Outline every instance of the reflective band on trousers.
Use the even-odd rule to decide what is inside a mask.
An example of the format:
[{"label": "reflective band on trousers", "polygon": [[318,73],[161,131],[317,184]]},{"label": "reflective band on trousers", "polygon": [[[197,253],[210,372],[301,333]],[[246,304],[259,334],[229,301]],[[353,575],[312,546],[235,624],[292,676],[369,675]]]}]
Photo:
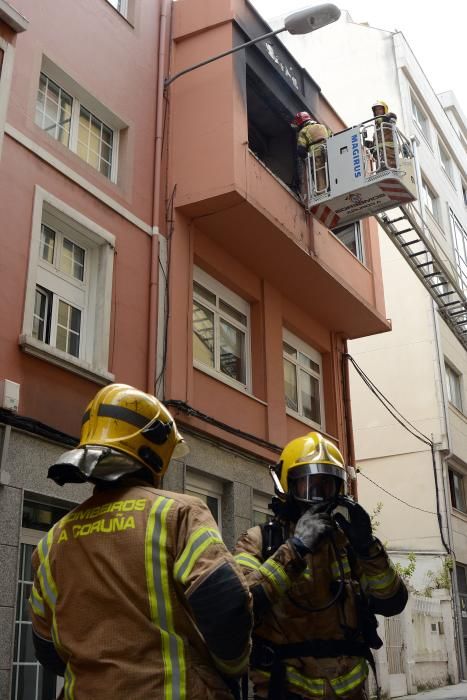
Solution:
[{"label": "reflective band on trousers", "polygon": [[174,501],[160,496],[152,506],[147,525],[145,543],[145,557],[146,575],[149,597],[151,619],[153,624],[160,630],[164,673],[164,700],[186,700],[186,666],[183,640],[174,630],[172,608],[167,563],[167,515]]},{"label": "reflective band on trousers", "polygon": [[174,575],[176,580],[184,584],[201,554],[212,544],[223,543],[219,532],[213,529],[203,527],[197,529],[190,537],[186,546],[180,556],[175,563],[174,568]]},{"label": "reflective band on trousers", "polygon": [[[358,663],[347,673],[333,679],[315,678],[309,678],[298,672],[295,667],[286,666],[286,674],[287,682],[292,685],[295,691],[299,690],[301,693],[314,698],[320,698],[324,696],[325,692],[326,682],[330,684],[335,694],[339,697],[344,696],[356,688],[364,682],[368,674],[368,667],[365,659],[360,659]],[[254,673],[257,673],[267,678],[270,678],[270,673],[259,669],[253,669]]]}]

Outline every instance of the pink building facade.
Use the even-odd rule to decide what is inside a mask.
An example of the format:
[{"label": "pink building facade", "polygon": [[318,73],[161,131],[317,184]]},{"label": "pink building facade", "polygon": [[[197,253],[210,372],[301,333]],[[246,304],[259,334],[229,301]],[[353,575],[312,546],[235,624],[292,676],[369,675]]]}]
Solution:
[{"label": "pink building facade", "polygon": [[77,439],[83,409],[101,385],[118,380],[154,392],[169,404],[192,450],[183,462],[173,463],[164,486],[196,494],[208,503],[229,546],[242,530],[265,517],[271,491],[266,465],[277,460],[281,447],[291,438],[317,428],[331,436],[352,461],[352,436],[343,357],[347,339],[387,331],[377,237],[373,223],[368,220],[349,230],[332,232],[307,216],[297,196],[294,134],[288,125],[294,113],[305,108],[335,131],[345,127],[314,82],[276,38],[182,76],[164,91],[163,78],[269,30],[263,20],[245,0],[179,0],[175,3],[146,0],[11,0],[0,0],[0,294],[0,560],[4,574],[0,588],[0,698],[54,698],[61,681],[44,673],[32,657],[29,625],[24,605],[30,590],[30,553],[44,530],[88,493],[86,486],[57,487],[46,479],[48,464]]}]

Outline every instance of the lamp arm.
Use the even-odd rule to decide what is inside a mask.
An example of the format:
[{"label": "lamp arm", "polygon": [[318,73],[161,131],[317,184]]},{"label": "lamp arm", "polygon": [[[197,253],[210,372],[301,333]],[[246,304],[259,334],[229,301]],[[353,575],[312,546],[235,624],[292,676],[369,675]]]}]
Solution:
[{"label": "lamp arm", "polygon": [[286,26],[276,30],[272,31],[245,43],[232,48],[222,53],[205,60],[187,68],[173,75],[166,78],[164,82],[164,87],[166,88],[178,78],[185,74],[205,65],[246,48],[258,42],[274,36],[286,30]]}]

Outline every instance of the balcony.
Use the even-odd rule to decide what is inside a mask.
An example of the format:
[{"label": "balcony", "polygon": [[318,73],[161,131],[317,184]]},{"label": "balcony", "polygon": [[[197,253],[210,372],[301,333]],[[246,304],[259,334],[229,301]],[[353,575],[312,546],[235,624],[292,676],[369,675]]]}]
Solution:
[{"label": "balcony", "polygon": [[[327,326],[352,338],[389,330],[385,317],[377,240],[367,223],[364,227],[366,243],[366,267],[358,260],[318,221],[308,218],[298,198],[295,171],[295,136],[289,125],[294,113],[306,109],[337,131],[344,126],[323,97],[318,86],[295,62],[280,43],[261,45],[222,59],[182,77],[171,86],[171,189],[176,186],[174,204],[177,213],[195,222],[198,229],[212,238],[229,253]],[[179,0],[175,9],[173,73],[181,69],[263,33],[268,29],[248,4],[223,0],[212,6],[203,4],[203,12],[199,16],[192,4]]]}]

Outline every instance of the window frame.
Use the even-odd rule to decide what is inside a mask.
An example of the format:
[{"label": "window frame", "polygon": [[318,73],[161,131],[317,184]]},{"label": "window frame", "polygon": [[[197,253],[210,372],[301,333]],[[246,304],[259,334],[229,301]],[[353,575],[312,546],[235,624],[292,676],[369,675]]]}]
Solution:
[{"label": "window frame", "polygon": [[[430,147],[432,147],[431,143],[431,139],[430,122],[428,118],[427,113],[421,105],[419,100],[415,97],[412,90],[410,94],[411,102],[411,112],[412,120]],[[420,121],[419,115],[423,118]]]},{"label": "window frame", "polygon": [[[108,370],[110,346],[110,330],[112,307],[112,291],[115,239],[114,235],[41,188],[36,185],[25,303],[20,345],[25,352],[41,358],[101,384],[114,380],[114,375]],[[67,280],[68,289],[79,289],[83,295],[85,306],[81,321],[82,335],[80,356],[76,357],[34,337],[33,328],[36,288],[40,286],[60,297],[64,278],[48,263],[40,259],[40,247],[42,223],[58,222],[64,236],[90,251],[88,270],[85,274],[86,292],[82,291],[80,282]],[[71,303],[69,298],[65,298],[64,302]]]},{"label": "window frame", "polygon": [[[421,200],[424,208],[436,224],[441,228],[441,210],[439,197],[422,174],[422,198]],[[427,204],[428,201],[432,202],[433,210]]]},{"label": "window frame", "polygon": [[[447,397],[450,404],[455,407],[458,411],[463,412],[463,389],[462,374],[455,369],[452,364],[445,360],[445,369],[446,381]],[[455,385],[451,381],[451,377],[455,379]]]},{"label": "window frame", "polygon": [[128,19],[128,0],[116,0],[117,3],[120,3],[120,8],[116,7],[113,1],[111,0],[106,0],[118,13],[126,19]]},{"label": "window frame", "polygon": [[451,208],[449,208],[449,214],[451,229],[454,256],[456,264],[458,277],[462,288],[467,292],[467,232],[462,225],[460,221]]},{"label": "window frame", "polygon": [[261,520],[261,522],[267,522],[267,519],[273,515],[271,510],[268,508],[268,504],[272,501],[273,495],[271,494],[267,494],[257,491],[253,491],[252,504],[252,519],[251,517],[252,526],[258,525],[260,524],[255,517],[255,513],[263,514],[267,516],[266,520]]},{"label": "window frame", "polygon": [[[56,520],[47,527],[42,530],[28,528],[23,525],[21,529],[20,538],[20,561],[16,579],[17,589],[17,597],[21,595],[20,604],[24,600],[23,595],[23,590],[24,586],[28,586],[32,583],[24,578],[24,571],[23,567],[24,559],[26,553],[23,547],[36,546],[54,524]],[[39,700],[39,690],[37,678],[41,668],[41,664],[37,660],[33,661],[21,661],[21,638],[23,631],[23,625],[32,626],[30,620],[23,620],[22,613],[22,605],[18,605],[18,599],[15,609],[14,626],[15,630],[14,635],[15,643],[16,641],[17,627],[19,627],[18,634],[19,635],[18,642],[14,644],[11,665],[13,669],[27,666],[36,668],[36,687],[33,700]],[[42,507],[44,510],[53,507],[63,510],[63,515],[69,512],[74,506],[74,504],[63,504],[59,506],[54,503],[38,501],[33,498],[26,498],[24,503],[33,503]],[[16,700],[18,696],[18,673],[14,682],[12,679],[11,694],[12,700]],[[55,695],[58,696],[63,686],[63,678],[55,675],[56,691]],[[18,619],[18,609],[20,613],[20,617]],[[55,674],[49,674],[53,677]]]},{"label": "window frame", "polygon": [[[355,222],[331,229],[331,232],[364,266],[365,264],[365,250],[363,238],[363,233],[360,220]],[[339,236],[338,232],[342,232],[346,229],[350,229],[352,226],[354,229],[354,236],[356,252],[355,254],[350,248]]]},{"label": "window frame", "polygon": [[[448,467],[448,477],[451,501],[451,507],[467,516],[467,504],[465,479],[465,475],[450,465]],[[458,491],[461,495],[462,503],[458,503],[457,495]],[[457,484],[453,483],[456,478]]]},{"label": "window frame", "polygon": [[0,158],[1,158],[4,135],[10,91],[12,82],[15,47],[0,35],[0,48],[3,52],[3,57],[0,74]]},{"label": "window frame", "polygon": [[222,503],[224,490],[222,481],[213,476],[202,473],[187,467],[185,476],[184,491],[187,495],[193,495],[198,497],[203,496],[210,497],[216,499],[218,516],[217,524],[220,532],[222,533]]},{"label": "window frame", "polygon": [[[298,337],[283,327],[282,342],[289,345],[299,353],[302,353],[319,366],[321,372],[317,373],[308,367],[299,363],[297,358],[296,362],[288,356],[286,357],[282,345],[282,358],[284,367],[284,359],[295,365],[296,369],[297,389],[297,402],[299,410],[296,411],[287,406],[284,380],[284,398],[286,410],[286,414],[319,430],[325,432],[325,409],[324,396],[323,373],[323,362],[321,353],[310,346]],[[318,380],[319,390],[320,424],[300,413],[301,403],[301,397],[299,375],[297,368],[304,371],[313,377]]]},{"label": "window frame", "polygon": [[[197,266],[193,267],[193,282],[191,291],[192,297],[192,311],[196,302],[214,314],[214,367],[209,366],[196,358],[193,350],[193,366],[197,369],[204,372],[229,385],[250,394],[252,390],[251,326],[251,308],[248,302]],[[224,373],[220,368],[220,335],[217,330],[221,318],[239,330],[244,333],[245,382],[240,381]],[[219,306],[220,300],[247,318],[246,326],[225,311],[221,310]],[[215,305],[196,293],[194,286],[195,282],[217,297]],[[193,319],[193,312],[192,315],[192,339],[194,334]]]},{"label": "window frame", "polygon": [[[116,119],[109,119],[110,113],[94,99],[83,90],[79,90],[75,82],[69,78],[44,56],[42,64],[36,93],[34,123],[38,129],[78,157],[80,161],[84,163],[97,173],[113,184],[117,184],[118,176],[119,149],[121,124],[117,125],[110,122],[120,121]],[[47,132],[36,120],[40,82],[42,75],[50,81],[71,98],[71,114],[69,139],[68,145],[62,143],[60,139]],[[101,124],[112,132],[112,152],[109,176],[104,173],[78,154],[78,143],[81,108],[85,110]],[[103,110],[107,113],[107,118],[102,114]],[[99,152],[99,166],[102,159]]]},{"label": "window frame", "polygon": [[451,184],[455,187],[455,183],[454,166],[453,160],[448,150],[438,135],[438,146],[441,168],[445,174]]}]

